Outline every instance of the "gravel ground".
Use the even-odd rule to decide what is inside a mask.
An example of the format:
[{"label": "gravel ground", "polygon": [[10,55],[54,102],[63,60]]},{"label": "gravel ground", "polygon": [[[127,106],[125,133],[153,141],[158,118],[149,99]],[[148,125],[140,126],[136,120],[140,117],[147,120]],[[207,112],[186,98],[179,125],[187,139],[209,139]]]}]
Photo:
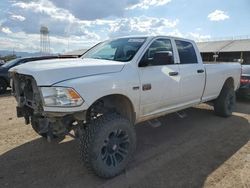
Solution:
[{"label": "gravel ground", "polygon": [[17,119],[15,113],[15,100],[9,96],[1,96],[0,102],[0,187],[42,187],[86,187],[165,187],[193,187],[224,187],[250,187],[250,101],[242,101],[238,102],[236,111],[232,117],[228,118],[223,118],[215,116],[210,106],[204,104],[186,110],[187,117],[182,119],[178,118],[176,114],[171,114],[165,117],[160,118],[162,126],[155,128],[146,123],[141,124],[136,127],[138,141],[137,146],[137,151],[134,158],[124,173],[119,176],[109,180],[102,179],[88,173],[79,159],[78,148],[78,142],[68,137],[62,141],[55,140],[51,143],[48,143],[43,139],[34,133],[31,126],[26,126],[23,119]]}]

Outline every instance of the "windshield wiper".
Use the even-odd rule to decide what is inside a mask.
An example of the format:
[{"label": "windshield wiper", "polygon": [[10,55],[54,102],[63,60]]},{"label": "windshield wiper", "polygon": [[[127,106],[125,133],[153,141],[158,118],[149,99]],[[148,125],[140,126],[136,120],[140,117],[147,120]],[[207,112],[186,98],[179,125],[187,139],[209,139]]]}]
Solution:
[{"label": "windshield wiper", "polygon": [[112,59],[105,58],[99,57],[93,57],[91,58],[96,59],[109,60],[114,60]]}]

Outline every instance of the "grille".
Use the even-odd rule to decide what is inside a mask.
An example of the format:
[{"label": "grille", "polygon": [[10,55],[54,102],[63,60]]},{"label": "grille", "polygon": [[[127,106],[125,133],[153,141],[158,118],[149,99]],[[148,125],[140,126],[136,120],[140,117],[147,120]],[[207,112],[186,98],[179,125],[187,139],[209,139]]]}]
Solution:
[{"label": "grille", "polygon": [[18,103],[18,106],[21,107],[27,106],[35,110],[40,110],[42,109],[42,105],[41,98],[36,82],[32,76],[19,74],[17,73],[12,73],[11,77],[12,81],[12,91]]}]

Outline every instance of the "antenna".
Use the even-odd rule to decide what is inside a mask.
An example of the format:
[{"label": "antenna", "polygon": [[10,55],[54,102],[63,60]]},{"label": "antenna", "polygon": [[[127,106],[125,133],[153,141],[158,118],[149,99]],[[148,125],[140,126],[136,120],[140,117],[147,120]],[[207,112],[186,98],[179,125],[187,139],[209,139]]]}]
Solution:
[{"label": "antenna", "polygon": [[41,54],[46,55],[50,54],[50,43],[49,32],[48,27],[44,26],[41,26],[40,31],[40,50]]}]

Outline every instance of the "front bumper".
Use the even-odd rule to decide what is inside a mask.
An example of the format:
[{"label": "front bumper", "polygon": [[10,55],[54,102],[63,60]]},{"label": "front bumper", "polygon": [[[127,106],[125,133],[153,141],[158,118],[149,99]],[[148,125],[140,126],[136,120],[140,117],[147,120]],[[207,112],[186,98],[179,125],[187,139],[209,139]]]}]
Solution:
[{"label": "front bumper", "polygon": [[42,97],[39,89],[35,80],[32,76],[15,73],[11,73],[11,77],[13,81],[12,84],[13,85],[12,90],[18,104],[16,108],[17,117],[23,117],[25,120],[25,124],[29,124],[32,118],[34,119],[34,117],[37,119],[46,118],[50,122],[62,122],[66,119],[70,119],[70,121],[86,120],[86,113],[87,105],[85,102],[83,105],[78,107],[49,107],[43,106]]}]

